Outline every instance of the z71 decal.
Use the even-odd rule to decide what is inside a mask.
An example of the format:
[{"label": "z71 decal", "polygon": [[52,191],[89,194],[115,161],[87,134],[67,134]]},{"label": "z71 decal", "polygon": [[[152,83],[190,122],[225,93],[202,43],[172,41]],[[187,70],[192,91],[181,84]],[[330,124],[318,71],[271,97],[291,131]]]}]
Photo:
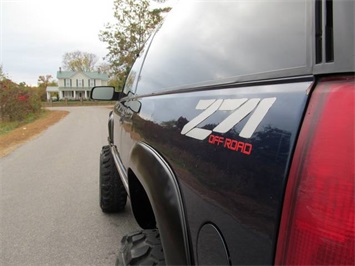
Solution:
[{"label": "z71 decal", "polygon": [[[217,133],[225,133],[229,131],[243,119],[251,113],[252,113],[245,125],[239,134],[239,136],[247,139],[251,137],[269,110],[276,100],[275,96],[274,98],[268,98],[262,99],[258,98],[246,99],[248,98],[236,99],[222,99],[200,100],[195,108],[198,110],[204,110],[204,111],[187,123],[182,129],[181,134],[200,140],[204,140],[214,132]],[[202,122],[218,111],[231,111],[231,114],[214,128],[209,130],[196,127]],[[230,139],[227,143],[227,147],[232,147],[233,142]],[[209,143],[214,143],[215,141],[209,138]]]}]

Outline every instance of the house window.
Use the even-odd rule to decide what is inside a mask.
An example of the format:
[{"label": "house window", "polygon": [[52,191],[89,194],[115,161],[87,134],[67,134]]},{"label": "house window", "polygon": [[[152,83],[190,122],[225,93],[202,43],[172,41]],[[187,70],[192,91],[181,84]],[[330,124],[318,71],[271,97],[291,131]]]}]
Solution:
[{"label": "house window", "polygon": [[77,80],[77,87],[83,87],[83,80]]},{"label": "house window", "polygon": [[71,87],[71,80],[69,79],[65,79],[65,87]]},{"label": "house window", "polygon": [[89,87],[94,87],[96,84],[95,79],[90,79],[89,82]]}]

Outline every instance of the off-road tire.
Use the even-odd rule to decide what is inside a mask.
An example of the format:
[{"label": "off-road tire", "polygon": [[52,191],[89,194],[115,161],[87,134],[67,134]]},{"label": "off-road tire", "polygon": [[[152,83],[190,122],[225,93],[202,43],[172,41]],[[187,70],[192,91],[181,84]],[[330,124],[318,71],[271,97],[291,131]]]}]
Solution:
[{"label": "off-road tire", "polygon": [[113,157],[110,150],[110,146],[102,146],[100,157],[100,173],[99,177],[100,201],[100,206],[103,212],[107,213],[118,212],[123,210],[126,204],[127,198],[127,194],[115,165]]},{"label": "off-road tire", "polygon": [[159,231],[156,229],[149,230],[144,230],[129,234],[123,237],[121,241],[121,246],[118,257],[116,262],[116,266],[139,265],[165,265],[165,262],[163,250],[160,239]]}]

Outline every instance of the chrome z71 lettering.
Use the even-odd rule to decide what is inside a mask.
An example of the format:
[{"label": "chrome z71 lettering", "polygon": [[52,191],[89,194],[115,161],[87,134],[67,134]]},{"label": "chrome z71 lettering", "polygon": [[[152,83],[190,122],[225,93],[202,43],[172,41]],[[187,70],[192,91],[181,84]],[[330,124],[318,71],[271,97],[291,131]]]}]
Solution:
[{"label": "chrome z71 lettering", "polygon": [[[200,140],[205,140],[212,132],[221,133],[225,133],[229,131],[243,119],[251,113],[252,113],[245,125],[239,134],[239,136],[247,139],[251,137],[260,123],[276,100],[275,96],[274,98],[268,98],[262,99],[258,98],[246,99],[248,98],[236,99],[222,99],[200,100],[195,108],[198,110],[203,110],[199,115],[195,117],[183,127],[181,134]],[[214,128],[210,130],[199,128],[197,126],[218,111],[231,111],[230,115],[222,121]]]}]

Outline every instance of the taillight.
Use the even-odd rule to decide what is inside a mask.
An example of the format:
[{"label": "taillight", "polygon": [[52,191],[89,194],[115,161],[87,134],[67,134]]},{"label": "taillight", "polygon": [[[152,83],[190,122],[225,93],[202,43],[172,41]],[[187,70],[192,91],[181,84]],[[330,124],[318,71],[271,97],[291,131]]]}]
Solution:
[{"label": "taillight", "polygon": [[354,154],[355,146],[354,139],[355,93],[354,76],[331,79],[324,79],[319,82],[312,94],[310,101],[300,133],[296,148],[287,183],[285,196],[278,239],[275,264],[280,265],[355,265],[355,248],[354,244],[355,232],[354,215],[355,211],[354,182],[355,177]]}]

